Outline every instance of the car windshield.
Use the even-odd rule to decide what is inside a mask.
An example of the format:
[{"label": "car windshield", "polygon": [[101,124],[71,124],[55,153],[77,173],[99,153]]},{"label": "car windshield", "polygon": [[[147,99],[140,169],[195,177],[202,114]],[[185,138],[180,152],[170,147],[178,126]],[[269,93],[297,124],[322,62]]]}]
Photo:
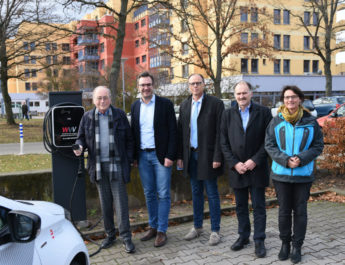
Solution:
[{"label": "car windshield", "polygon": [[345,115],[345,105],[341,106],[337,111],[337,116],[340,117],[344,117]]}]

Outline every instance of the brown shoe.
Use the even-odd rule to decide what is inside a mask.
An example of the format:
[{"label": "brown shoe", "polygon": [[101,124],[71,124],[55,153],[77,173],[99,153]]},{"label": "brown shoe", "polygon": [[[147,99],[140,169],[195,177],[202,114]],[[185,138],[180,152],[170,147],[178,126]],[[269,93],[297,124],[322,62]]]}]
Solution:
[{"label": "brown shoe", "polygon": [[160,247],[165,245],[167,241],[167,238],[166,233],[162,232],[158,232],[155,240],[154,245],[156,247]]},{"label": "brown shoe", "polygon": [[153,228],[149,228],[149,230],[145,232],[144,236],[139,240],[144,241],[145,241],[149,240],[153,238],[157,235],[157,229]]}]

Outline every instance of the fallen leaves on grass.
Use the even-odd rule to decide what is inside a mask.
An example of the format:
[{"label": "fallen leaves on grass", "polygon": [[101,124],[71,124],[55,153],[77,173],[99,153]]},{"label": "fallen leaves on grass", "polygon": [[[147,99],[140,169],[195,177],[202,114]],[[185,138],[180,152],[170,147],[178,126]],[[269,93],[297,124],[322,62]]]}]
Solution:
[{"label": "fallen leaves on grass", "polygon": [[335,192],[329,192],[322,194],[318,196],[312,197],[311,195],[310,200],[311,201],[327,201],[341,203],[345,203],[345,196],[341,195],[339,195]]}]

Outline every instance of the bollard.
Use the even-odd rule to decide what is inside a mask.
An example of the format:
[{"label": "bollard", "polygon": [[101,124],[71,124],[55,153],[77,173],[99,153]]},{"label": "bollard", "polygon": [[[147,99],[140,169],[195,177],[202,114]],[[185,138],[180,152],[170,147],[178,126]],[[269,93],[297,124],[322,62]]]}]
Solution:
[{"label": "bollard", "polygon": [[23,155],[24,154],[23,150],[24,148],[23,133],[23,125],[21,122],[19,125],[20,142],[20,151],[19,155]]}]

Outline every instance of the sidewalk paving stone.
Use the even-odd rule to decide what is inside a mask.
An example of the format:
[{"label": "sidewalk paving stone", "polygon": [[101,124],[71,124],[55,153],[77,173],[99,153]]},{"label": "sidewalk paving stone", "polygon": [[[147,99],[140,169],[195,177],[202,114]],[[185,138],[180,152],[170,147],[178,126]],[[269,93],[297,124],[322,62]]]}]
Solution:
[{"label": "sidewalk paving stone", "polygon": [[[160,248],[155,248],[153,245],[154,240],[143,242],[140,241],[141,233],[135,234],[133,240],[137,250],[134,254],[126,254],[119,239],[115,245],[91,258],[91,265],[116,264],[153,265],[157,264],[170,265],[185,264],[189,265],[216,264],[229,265],[234,264],[238,265],[267,264],[282,265],[291,264],[291,260],[283,261],[279,261],[277,256],[280,249],[281,243],[279,239],[278,222],[278,208],[272,208],[267,210],[267,224],[265,245],[267,249],[267,257],[259,259],[254,255],[254,243],[251,236],[250,243],[242,250],[234,252],[230,248],[231,244],[237,239],[237,219],[233,216],[222,216],[221,232],[221,241],[219,245],[215,246],[209,246],[208,241],[210,233],[210,220],[206,219],[204,223],[204,232],[200,237],[190,241],[183,240],[183,236],[188,232],[193,224],[191,222],[169,227],[168,234],[168,241],[166,245]],[[302,261],[300,264],[316,265],[333,264],[345,264],[345,204],[328,202],[313,202],[308,204],[308,229],[304,245],[302,249]],[[89,254],[97,250],[97,246],[88,243]]]}]

